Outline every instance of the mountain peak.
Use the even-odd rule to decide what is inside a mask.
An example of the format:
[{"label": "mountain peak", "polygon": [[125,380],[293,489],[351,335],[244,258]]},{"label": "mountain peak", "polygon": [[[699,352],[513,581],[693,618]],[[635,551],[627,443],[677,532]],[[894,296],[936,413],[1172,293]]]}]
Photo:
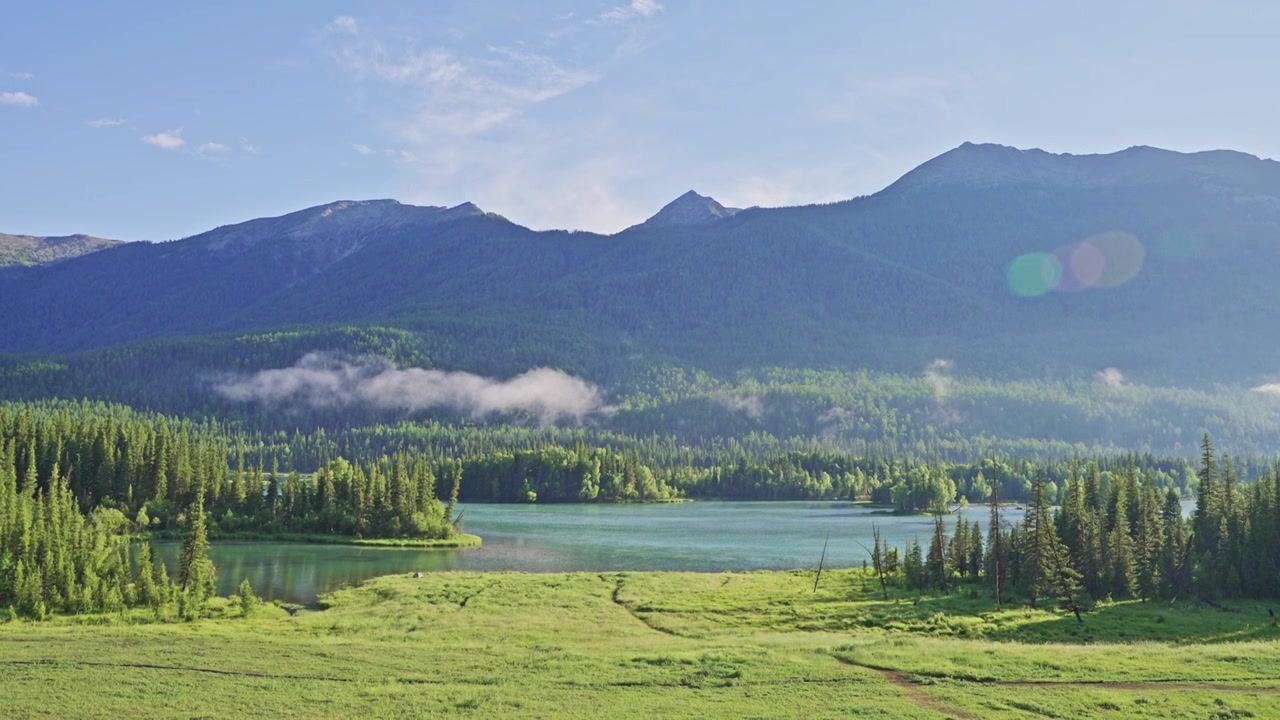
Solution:
[{"label": "mountain peak", "polygon": [[701,195],[693,190],[689,190],[666,205],[654,215],[635,227],[655,228],[704,225],[736,214],[740,209],[725,207],[713,198]]}]

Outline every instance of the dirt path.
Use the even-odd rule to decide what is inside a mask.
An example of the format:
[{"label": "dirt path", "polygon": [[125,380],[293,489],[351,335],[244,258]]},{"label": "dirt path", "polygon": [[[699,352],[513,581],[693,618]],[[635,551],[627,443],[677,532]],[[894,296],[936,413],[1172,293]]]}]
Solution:
[{"label": "dirt path", "polygon": [[[922,677],[948,680],[953,682],[1016,688],[1100,688],[1131,691],[1150,691],[1169,690],[1234,692],[1273,696],[1280,696],[1280,687],[1255,687],[1229,684],[1235,679],[1213,678],[1198,679],[1176,678],[1141,681],[1117,680],[963,680],[932,673],[908,673],[890,668],[856,661],[833,655],[841,664],[875,671],[900,689],[921,706],[947,716],[958,718],[974,718],[973,713],[949,706],[943,701],[925,692],[914,678]],[[1280,678],[1241,678],[1238,682],[1259,681],[1280,682]]]},{"label": "dirt path", "polygon": [[[632,609],[628,604],[621,600],[619,596],[624,584],[624,580],[619,577],[611,593],[611,600],[614,604],[623,609],[631,616],[652,630],[673,637],[683,637],[680,634],[663,627],[654,624],[649,620]],[[602,574],[597,576],[603,581],[607,583],[608,579]]]},{"label": "dirt path", "polygon": [[846,658],[832,655],[839,662],[845,665],[872,670],[878,673],[888,681],[900,689],[916,704],[944,716],[961,720],[973,720],[977,717],[968,711],[951,706],[926,692],[919,683],[906,673],[888,668],[857,662]]},{"label": "dirt path", "polygon": [[[1052,687],[1100,687],[1110,689],[1139,691],[1144,690],[1185,690],[1194,691],[1209,690],[1231,692],[1243,692],[1268,695],[1280,695],[1280,688],[1272,687],[1254,687],[1242,685],[1231,685],[1220,679],[1168,679],[1166,680],[1132,681],[1116,680],[1081,680],[1077,681],[1061,680],[1026,681],[993,681],[988,684],[1010,687],[1037,688]],[[1246,678],[1241,682],[1252,680],[1275,681],[1277,678]]]}]

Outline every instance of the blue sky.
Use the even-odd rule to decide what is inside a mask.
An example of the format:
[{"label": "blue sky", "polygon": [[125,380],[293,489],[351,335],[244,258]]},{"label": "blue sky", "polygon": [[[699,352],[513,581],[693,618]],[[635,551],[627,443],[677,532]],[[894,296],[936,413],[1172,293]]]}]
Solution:
[{"label": "blue sky", "polygon": [[0,231],[39,234],[82,232],[126,239],[168,240],[234,222],[336,200],[390,197],[418,204],[452,205],[468,199],[528,226],[615,231],[644,218],[690,187],[737,206],[821,203],[875,192],[917,164],[967,140],[1079,153],[1112,151],[1140,143],[1187,151],[1225,147],[1272,158],[1280,156],[1280,96],[1274,92],[1280,4],[1181,2],[756,2],[649,0],[270,2],[45,2],[7,2],[0,14]]}]

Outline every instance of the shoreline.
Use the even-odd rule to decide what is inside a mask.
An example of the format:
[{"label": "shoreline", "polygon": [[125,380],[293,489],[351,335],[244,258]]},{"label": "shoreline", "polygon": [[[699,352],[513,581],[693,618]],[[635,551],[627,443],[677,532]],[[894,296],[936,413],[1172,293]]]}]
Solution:
[{"label": "shoreline", "polygon": [[[248,531],[221,534],[208,538],[214,544],[229,542],[282,542],[304,544],[346,545],[368,547],[431,549],[461,549],[482,546],[483,540],[480,536],[468,533],[460,533],[452,538],[440,539],[396,538],[358,538],[353,536],[301,533]],[[170,541],[181,541],[180,535],[171,536],[166,532],[135,535],[135,539],[146,539]]]}]

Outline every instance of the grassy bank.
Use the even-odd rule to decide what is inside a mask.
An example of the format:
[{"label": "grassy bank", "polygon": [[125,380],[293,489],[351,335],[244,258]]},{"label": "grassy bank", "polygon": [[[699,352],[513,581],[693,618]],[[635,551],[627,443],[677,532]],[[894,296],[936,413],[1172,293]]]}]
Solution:
[{"label": "grassy bank", "polygon": [[[442,549],[476,547],[482,545],[482,537],[472,534],[462,533],[446,539],[389,538],[359,538],[352,536],[298,533],[245,531],[246,532],[222,533],[211,537],[211,541],[259,541],[292,542],[317,544],[420,548],[438,548]],[[155,539],[181,540],[180,534],[153,534],[149,536]]]},{"label": "grassy bank", "polygon": [[1153,717],[1273,717],[1280,714],[1280,633],[1261,604],[1239,603],[1232,614],[1193,604],[1117,602],[1089,614],[1083,627],[1064,614],[1013,607],[998,611],[986,600],[899,594],[884,602],[872,577],[856,569],[825,572],[816,594],[812,572],[547,574],[449,573],[381,578],[322,597],[321,609],[290,614],[265,604],[244,617],[229,601],[214,601],[211,618],[187,624],[135,624],[143,615],[58,619],[40,624],[22,621],[0,625],[0,693],[9,716],[85,716],[490,717],[840,717],[932,718]]}]

